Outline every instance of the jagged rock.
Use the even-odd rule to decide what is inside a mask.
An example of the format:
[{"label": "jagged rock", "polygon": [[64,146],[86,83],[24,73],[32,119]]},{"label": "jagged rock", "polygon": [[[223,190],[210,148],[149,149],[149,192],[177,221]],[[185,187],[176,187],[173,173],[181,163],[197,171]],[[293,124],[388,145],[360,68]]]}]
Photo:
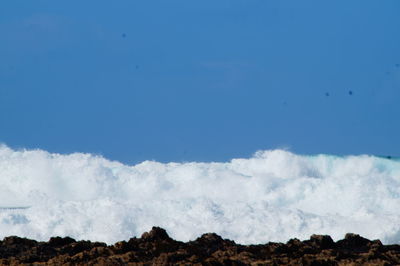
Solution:
[{"label": "jagged rock", "polygon": [[40,242],[14,236],[4,238],[0,243],[0,265],[128,265],[220,265],[311,265],[315,266],[322,265],[400,265],[400,245],[384,245],[378,240],[372,241],[355,234],[346,234],[345,239],[334,242],[330,236],[324,235],[312,235],[309,240],[301,241],[297,239],[291,239],[286,244],[280,243],[271,243],[248,246],[237,244],[233,241],[225,239],[214,233],[205,234],[193,241],[185,243],[171,239],[163,228],[153,227],[151,231],[143,234],[141,238],[132,238],[127,241],[122,241],[109,246],[103,243],[86,241],[76,241],[69,237],[53,237],[47,242]]},{"label": "jagged rock", "polygon": [[60,247],[76,242],[75,239],[68,237],[63,237],[65,238],[59,237],[51,237],[49,240],[49,245],[52,247]]},{"label": "jagged rock", "polygon": [[369,245],[373,242],[356,234],[349,233],[345,235],[345,239],[341,240],[337,242],[337,246],[342,249],[354,251],[352,252],[365,252],[369,250]]},{"label": "jagged rock", "polygon": [[313,246],[319,247],[321,249],[331,249],[335,248],[335,243],[329,235],[315,235],[315,234],[311,236],[309,241],[313,244]]},{"label": "jagged rock", "polygon": [[165,230],[159,227],[152,227],[152,229],[150,232],[146,232],[142,234],[141,239],[142,237],[142,240],[152,241],[157,240],[171,240],[171,239]]}]

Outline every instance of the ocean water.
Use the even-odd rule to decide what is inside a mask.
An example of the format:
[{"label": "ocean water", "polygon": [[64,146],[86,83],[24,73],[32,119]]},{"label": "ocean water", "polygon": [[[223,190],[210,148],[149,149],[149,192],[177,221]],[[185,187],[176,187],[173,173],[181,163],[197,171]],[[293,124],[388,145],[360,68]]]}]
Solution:
[{"label": "ocean water", "polygon": [[153,161],[145,161],[136,165],[127,165],[91,154],[76,153],[64,155],[51,153],[41,150],[15,150],[3,145],[0,149],[0,237],[15,235],[46,241],[52,236],[70,236],[74,238],[105,242],[109,244],[135,236],[139,236],[153,226],[164,227],[172,238],[184,241],[192,240],[206,232],[215,232],[223,237],[245,244],[273,241],[286,241],[291,238],[308,239],[311,234],[329,234],[336,240],[341,238],[348,232],[357,233],[372,239],[380,239],[385,243],[400,243],[400,160],[367,155],[341,157],[328,155],[303,156],[283,150],[259,151],[250,158],[239,158],[226,162],[203,163],[199,162],[175,163],[161,163]]}]

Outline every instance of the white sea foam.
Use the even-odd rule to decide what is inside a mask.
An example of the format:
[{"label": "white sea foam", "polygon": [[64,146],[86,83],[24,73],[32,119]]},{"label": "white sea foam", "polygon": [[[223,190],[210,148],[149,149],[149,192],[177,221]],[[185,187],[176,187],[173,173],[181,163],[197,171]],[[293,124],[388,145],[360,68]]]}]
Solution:
[{"label": "white sea foam", "polygon": [[172,237],[185,241],[193,239],[206,232],[214,232],[240,243],[260,243],[270,241],[286,241],[291,238],[307,239],[312,233],[329,234],[335,239],[341,238],[349,231],[374,239],[379,238],[385,243],[400,243],[400,161],[365,155],[342,157],[324,155],[310,156],[297,155],[283,150],[260,151],[249,159],[234,159],[226,163],[162,163],[147,161],[131,166],[89,154],[76,153],[67,155],[53,154],[40,150],[13,150],[6,146],[0,146],[0,237],[15,235],[46,241],[51,236],[69,236],[79,239],[88,239],[110,243],[140,235],[155,225],[165,228]]}]

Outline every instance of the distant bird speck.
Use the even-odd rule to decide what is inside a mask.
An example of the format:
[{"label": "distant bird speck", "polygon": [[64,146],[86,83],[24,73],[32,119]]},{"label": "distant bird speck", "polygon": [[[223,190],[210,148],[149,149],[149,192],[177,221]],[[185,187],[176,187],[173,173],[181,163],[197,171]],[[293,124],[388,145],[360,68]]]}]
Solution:
[{"label": "distant bird speck", "polygon": [[331,96],[330,95],[329,92],[326,92],[325,95],[327,97]]},{"label": "distant bird speck", "polygon": [[125,38],[126,36],[126,34],[124,32],[121,36],[123,37],[121,38]]},{"label": "distant bird speck", "polygon": [[353,93],[350,89],[348,93],[349,95],[353,95]]},{"label": "distant bird speck", "polygon": [[398,63],[396,63],[395,65],[398,69],[400,66],[400,64]]}]

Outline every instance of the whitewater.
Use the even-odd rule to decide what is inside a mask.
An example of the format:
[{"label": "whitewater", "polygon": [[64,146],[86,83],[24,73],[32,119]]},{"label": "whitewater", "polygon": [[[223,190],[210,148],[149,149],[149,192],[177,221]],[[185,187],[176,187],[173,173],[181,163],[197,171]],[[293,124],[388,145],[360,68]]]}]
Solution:
[{"label": "whitewater", "polygon": [[242,244],[263,243],[270,241],[284,242],[292,238],[307,239],[313,234],[329,234],[335,239],[340,239],[349,231],[371,239],[381,239],[385,244],[400,243],[400,160],[367,155],[349,156],[316,155],[312,156],[299,155],[285,150],[269,150],[256,152],[251,158],[240,158],[225,162],[205,162],[165,163],[147,161],[134,165],[128,165],[91,154],[77,153],[62,155],[39,150],[14,150],[3,144],[0,148],[0,237],[14,235],[40,240],[47,240],[52,236],[69,236],[79,240],[101,241],[110,244],[139,235],[155,226],[164,227],[172,238],[184,241],[192,240],[206,232],[213,232]]}]

